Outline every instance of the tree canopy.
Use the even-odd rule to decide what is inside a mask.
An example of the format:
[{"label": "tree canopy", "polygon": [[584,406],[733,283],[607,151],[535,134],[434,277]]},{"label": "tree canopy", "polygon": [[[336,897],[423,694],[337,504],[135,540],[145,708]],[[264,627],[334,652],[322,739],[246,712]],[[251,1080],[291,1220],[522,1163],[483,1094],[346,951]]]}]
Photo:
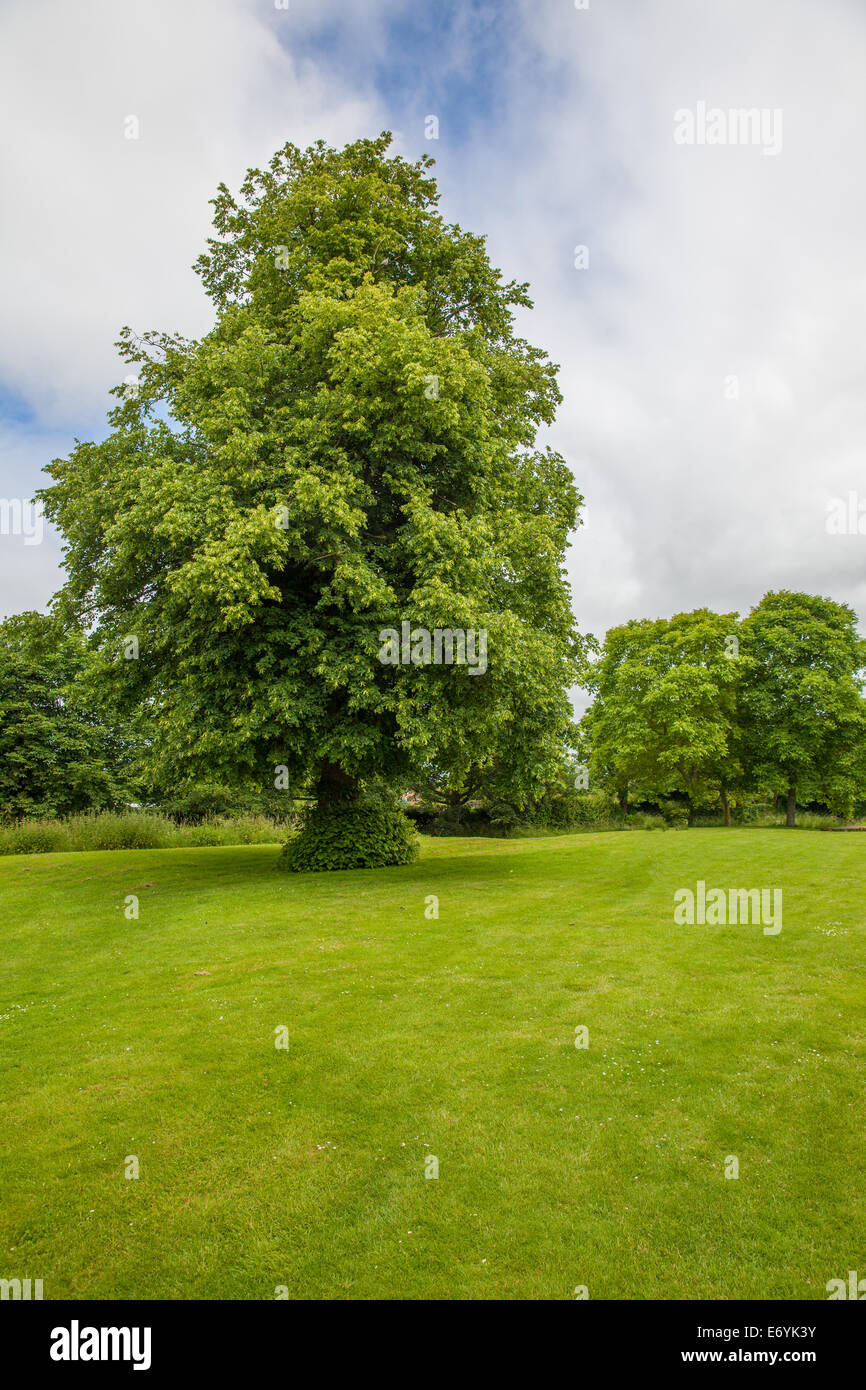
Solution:
[{"label": "tree canopy", "polygon": [[[508,747],[514,793],[528,796],[558,762],[583,656],[563,569],[568,536],[577,524],[581,499],[563,458],[535,444],[538,426],[551,423],[560,398],[552,362],[514,332],[514,309],[531,306],[525,284],[506,283],[487,257],[484,240],[442,220],[428,158],[412,164],[390,154],[388,133],[335,151],[320,142],[303,152],[288,143],[264,171],[250,170],[236,198],[222,184],[214,201],[215,234],[195,266],[215,309],[214,328],[198,341],[163,332],[121,332],[121,355],[139,374],[135,385],[118,386],[105,440],[79,443],[67,459],[54,461],[41,497],[67,542],[61,609],[89,627],[103,688],[119,706],[144,721],[161,778],[272,777],[274,765],[287,767],[293,786],[307,780],[323,798],[353,797],[364,782],[392,782],[425,765],[447,766],[454,781]],[[380,632],[409,629],[486,632],[488,658],[483,675],[462,664],[382,664]]]},{"label": "tree canopy", "polygon": [[729,637],[736,632],[737,616],[702,609],[665,619],[633,621],[608,631],[600,660],[592,668],[590,686],[596,697],[582,724],[591,749],[593,778],[607,781],[623,801],[632,787],[639,798],[661,798],[676,792],[687,794],[694,805],[725,797],[726,789],[738,780],[736,708],[737,667]]},{"label": "tree canopy", "polygon": [[15,819],[27,816],[53,816],[109,806],[125,795],[119,769],[125,753],[121,739],[103,723],[86,679],[89,657],[82,633],[65,628],[56,618],[30,611],[0,622],[0,819]]},{"label": "tree canopy", "polygon": [[742,621],[736,613],[716,614],[704,609],[666,619],[635,621],[610,630],[588,683],[596,698],[582,721],[582,734],[590,753],[594,780],[613,789],[624,805],[628,798],[658,800],[671,795],[687,796],[693,808],[720,797],[728,820],[728,792],[732,789],[787,796],[787,824],[794,825],[798,790],[804,798],[819,799],[839,813],[849,814],[856,798],[866,790],[866,706],[862,688],[866,643],[858,636],[856,615],[849,607],[821,597],[783,591],[767,594]]},{"label": "tree canopy", "polygon": [[850,607],[822,597],[783,591],[767,594],[742,623],[743,680],[740,701],[745,754],[751,782],[787,795],[789,825],[794,823],[798,789],[822,797],[840,811],[849,812],[857,789],[864,785],[864,759],[866,755],[866,708],[862,693],[862,678],[866,662],[866,643],[858,636],[856,615]]}]

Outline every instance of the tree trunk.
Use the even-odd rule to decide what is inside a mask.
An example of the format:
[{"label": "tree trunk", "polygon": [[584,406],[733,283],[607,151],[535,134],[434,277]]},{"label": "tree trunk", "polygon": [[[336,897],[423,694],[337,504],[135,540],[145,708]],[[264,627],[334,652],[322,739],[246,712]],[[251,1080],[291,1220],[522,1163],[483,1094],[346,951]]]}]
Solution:
[{"label": "tree trunk", "polygon": [[796,787],[790,786],[787,793],[786,827],[795,827],[796,805]]},{"label": "tree trunk", "polygon": [[720,797],[724,815],[724,823],[725,827],[731,827],[731,812],[726,789],[723,786],[720,790]]},{"label": "tree trunk", "polygon": [[350,805],[358,799],[359,791],[358,781],[337,764],[325,759],[322,764],[315,792],[318,806],[327,806]]},{"label": "tree trunk", "polygon": [[628,807],[628,789],[619,791],[618,796],[618,800],[621,811],[627,811]]}]

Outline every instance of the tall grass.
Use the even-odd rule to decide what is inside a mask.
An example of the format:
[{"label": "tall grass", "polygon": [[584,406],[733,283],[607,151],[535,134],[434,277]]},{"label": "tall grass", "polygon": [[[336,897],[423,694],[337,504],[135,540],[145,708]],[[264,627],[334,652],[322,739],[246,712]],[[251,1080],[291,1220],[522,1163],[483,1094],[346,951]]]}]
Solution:
[{"label": "tall grass", "polygon": [[234,818],[216,818],[198,825],[180,826],[167,817],[156,813],[131,811],[118,813],[106,812],[78,814],[65,819],[37,818],[0,826],[0,855],[103,850],[280,843],[286,839],[287,829],[263,816],[250,815]]},{"label": "tall grass", "polygon": [[[33,818],[0,826],[0,855],[153,848],[158,849],[207,846],[284,843],[292,827],[259,815],[214,818],[197,825],[180,825],[158,812],[129,811],[78,814],[65,819]],[[673,827],[663,815],[642,811],[599,816],[570,826],[517,826],[507,829],[499,826],[462,825],[449,830],[458,835],[485,835],[495,838],[529,838],[586,831],[615,830],[665,830]],[[784,827],[785,814],[762,806],[758,815],[735,816],[734,823],[757,828]],[[797,827],[805,829],[836,828],[846,823],[837,817],[797,810]],[[720,813],[696,812],[690,821],[693,827],[716,828],[723,824]],[[436,827],[425,827],[423,833],[442,834]]]},{"label": "tall grass", "polygon": [[[745,807],[741,813],[734,809],[732,824],[764,829],[786,826],[786,812],[763,806],[756,808]],[[827,829],[841,827],[849,823],[845,819],[831,814],[798,809],[796,815],[796,828],[807,829]],[[712,828],[719,828],[723,826],[723,818],[720,812],[699,812],[693,814],[690,823],[693,827]]]}]

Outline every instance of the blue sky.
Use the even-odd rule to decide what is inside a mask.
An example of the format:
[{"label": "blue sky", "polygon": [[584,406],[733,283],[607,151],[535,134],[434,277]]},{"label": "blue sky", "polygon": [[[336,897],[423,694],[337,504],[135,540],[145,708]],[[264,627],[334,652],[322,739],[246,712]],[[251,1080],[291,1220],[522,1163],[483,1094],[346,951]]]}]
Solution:
[{"label": "blue sky", "polygon": [[507,18],[507,6],[473,0],[466,3],[451,2],[395,7],[388,20],[386,42],[371,61],[363,49],[353,45],[345,29],[330,16],[300,37],[275,17],[278,35],[289,51],[340,70],[344,78],[359,87],[369,84],[403,125],[434,110],[442,112],[452,127],[450,133],[456,141],[487,124],[491,126],[497,121],[499,76],[514,35]]},{"label": "blue sky", "polygon": [[[584,631],[701,606],[745,612],[768,588],[801,588],[850,602],[866,617],[866,536],[827,534],[827,504],[854,489],[866,502],[866,391],[863,148],[866,125],[866,7],[858,0],[704,0],[594,0],[582,11],[569,0],[421,4],[416,0],[291,0],[285,11],[269,0],[162,0],[119,6],[111,0],[8,0],[0,14],[0,118],[7,136],[0,161],[5,210],[0,227],[0,499],[31,496],[45,462],[103,431],[109,388],[125,375],[112,346],[121,325],[204,332],[210,311],[190,266],[209,231],[209,199],[221,178],[234,185],[286,140],[342,142],[389,127],[402,154],[435,156],[444,215],[488,237],[492,258],[508,277],[530,280],[536,307],[520,328],[559,362],[565,401],[549,439],[568,459],[587,504],[569,563],[575,610]],[[46,605],[59,583],[59,539],[49,531],[40,547],[0,534],[0,614]],[[674,139],[675,113],[699,105],[781,112],[784,141],[776,153],[754,142],[681,145]],[[424,139],[428,115],[439,119],[439,139]],[[139,121],[139,139],[123,137],[130,115]],[[574,265],[578,244],[589,247],[589,266]]]}]

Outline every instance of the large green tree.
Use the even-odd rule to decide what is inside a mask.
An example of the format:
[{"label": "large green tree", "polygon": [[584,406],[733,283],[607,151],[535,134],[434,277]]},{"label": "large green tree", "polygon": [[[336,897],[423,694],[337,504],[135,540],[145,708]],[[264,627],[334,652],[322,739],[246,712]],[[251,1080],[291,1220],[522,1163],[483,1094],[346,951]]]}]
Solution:
[{"label": "large green tree", "polygon": [[64,627],[56,618],[30,611],[0,622],[0,819],[14,819],[35,815],[61,815],[113,805],[128,794],[120,771],[126,752],[122,738],[103,722],[87,679],[90,658],[82,633]]},{"label": "large green tree", "polygon": [[728,791],[742,775],[738,753],[737,710],[738,665],[737,654],[738,616],[701,609],[667,619],[634,621],[608,631],[600,658],[591,669],[589,687],[596,696],[582,723],[593,778],[614,788],[623,805],[630,795],[653,800],[675,793],[687,794],[693,806],[720,799],[729,824]]},{"label": "large green tree", "polygon": [[[65,533],[68,578],[60,603],[91,629],[106,691],[145,719],[159,776],[268,778],[285,765],[292,787],[307,783],[325,803],[351,802],[367,783],[394,783],[432,760],[456,778],[509,746],[515,795],[530,796],[557,762],[582,653],[563,572],[567,537],[577,522],[580,499],[562,457],[536,447],[537,428],[552,421],[559,398],[553,363],[514,332],[514,309],[530,306],[526,285],[505,282],[488,260],[483,239],[442,221],[427,158],[413,164],[391,155],[386,134],[334,151],[320,142],[304,152],[287,144],[264,171],[250,170],[237,198],[222,184],[215,202],[215,234],[196,266],[216,312],[213,329],[198,342],[159,332],[121,332],[121,352],[138,382],[119,388],[107,439],[82,443],[48,470],[54,482],[41,493],[47,514]],[[486,664],[425,664],[424,640],[411,638],[409,664],[384,665],[382,631],[453,629],[487,633]]]},{"label": "large green tree", "polygon": [[837,811],[848,814],[859,790],[863,788],[866,751],[866,703],[861,690],[866,660],[866,643],[859,637],[856,613],[849,607],[829,599],[796,592],[769,592],[742,622],[742,670],[741,717],[746,761],[752,784],[786,796],[788,827],[795,824],[798,795],[824,799]]}]

